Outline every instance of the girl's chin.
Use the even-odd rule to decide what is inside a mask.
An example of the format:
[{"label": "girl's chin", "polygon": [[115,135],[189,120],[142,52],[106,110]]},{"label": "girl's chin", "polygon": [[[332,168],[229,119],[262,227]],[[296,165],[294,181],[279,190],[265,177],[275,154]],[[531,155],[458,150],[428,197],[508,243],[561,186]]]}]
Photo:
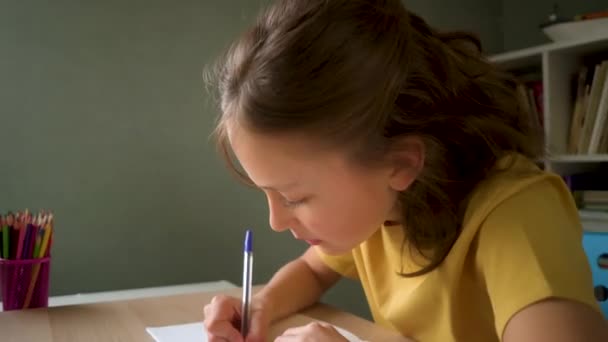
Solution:
[{"label": "girl's chin", "polygon": [[322,252],[325,254],[333,256],[338,256],[346,254],[351,252],[354,247],[350,248],[348,248],[332,246],[327,243],[323,241],[319,244],[314,246],[317,248]]}]

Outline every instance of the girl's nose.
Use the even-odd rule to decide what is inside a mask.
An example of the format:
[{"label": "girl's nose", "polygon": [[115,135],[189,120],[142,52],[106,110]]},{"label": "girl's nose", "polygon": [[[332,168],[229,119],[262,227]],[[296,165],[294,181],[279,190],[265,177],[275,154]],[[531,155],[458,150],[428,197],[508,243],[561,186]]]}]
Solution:
[{"label": "girl's nose", "polygon": [[293,219],[292,213],[280,203],[280,201],[270,199],[268,200],[269,208],[269,223],[272,229],[277,232],[282,232],[290,228],[290,224]]}]

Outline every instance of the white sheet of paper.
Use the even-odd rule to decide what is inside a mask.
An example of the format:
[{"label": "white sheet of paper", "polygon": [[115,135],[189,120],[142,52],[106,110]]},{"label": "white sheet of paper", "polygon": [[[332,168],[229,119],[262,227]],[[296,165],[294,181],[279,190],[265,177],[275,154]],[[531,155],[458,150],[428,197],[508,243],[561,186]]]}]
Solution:
[{"label": "white sheet of paper", "polygon": [[[145,330],[154,338],[156,342],[207,342],[207,337],[203,323],[194,323],[157,327],[149,327]],[[341,328],[334,326],[338,332],[344,336],[349,342],[364,342],[352,333]]]}]

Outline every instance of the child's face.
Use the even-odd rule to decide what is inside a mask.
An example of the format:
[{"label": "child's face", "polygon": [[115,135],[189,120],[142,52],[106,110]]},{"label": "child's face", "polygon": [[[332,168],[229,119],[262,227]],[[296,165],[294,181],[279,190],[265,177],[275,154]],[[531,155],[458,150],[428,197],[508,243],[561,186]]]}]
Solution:
[{"label": "child's face", "polygon": [[409,176],[390,167],[366,168],[356,166],[345,154],[321,148],[296,136],[271,136],[249,133],[242,128],[233,126],[228,132],[231,146],[240,163],[250,178],[266,195],[269,207],[269,221],[273,230],[280,231],[290,230],[296,239],[304,240],[312,245],[317,245],[328,254],[337,254],[346,253],[371,236],[385,220],[400,220],[396,206],[397,189],[411,183],[412,179],[403,179]]}]

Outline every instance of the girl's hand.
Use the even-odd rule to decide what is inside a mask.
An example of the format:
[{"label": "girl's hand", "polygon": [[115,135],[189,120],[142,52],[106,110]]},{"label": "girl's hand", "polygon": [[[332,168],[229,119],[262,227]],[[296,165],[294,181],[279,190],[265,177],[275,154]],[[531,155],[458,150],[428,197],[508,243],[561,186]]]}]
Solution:
[{"label": "girl's hand", "polygon": [[267,334],[270,323],[267,312],[268,308],[254,298],[251,304],[251,317],[248,337],[243,338],[240,333],[241,311],[241,301],[233,297],[220,295],[213,298],[210,304],[204,306],[204,325],[207,331],[208,341],[213,342],[262,342],[266,341]]},{"label": "girl's hand", "polygon": [[328,324],[320,322],[314,322],[304,326],[288,329],[280,336],[275,339],[275,342],[348,342],[348,340],[338,332],[335,328]]}]

